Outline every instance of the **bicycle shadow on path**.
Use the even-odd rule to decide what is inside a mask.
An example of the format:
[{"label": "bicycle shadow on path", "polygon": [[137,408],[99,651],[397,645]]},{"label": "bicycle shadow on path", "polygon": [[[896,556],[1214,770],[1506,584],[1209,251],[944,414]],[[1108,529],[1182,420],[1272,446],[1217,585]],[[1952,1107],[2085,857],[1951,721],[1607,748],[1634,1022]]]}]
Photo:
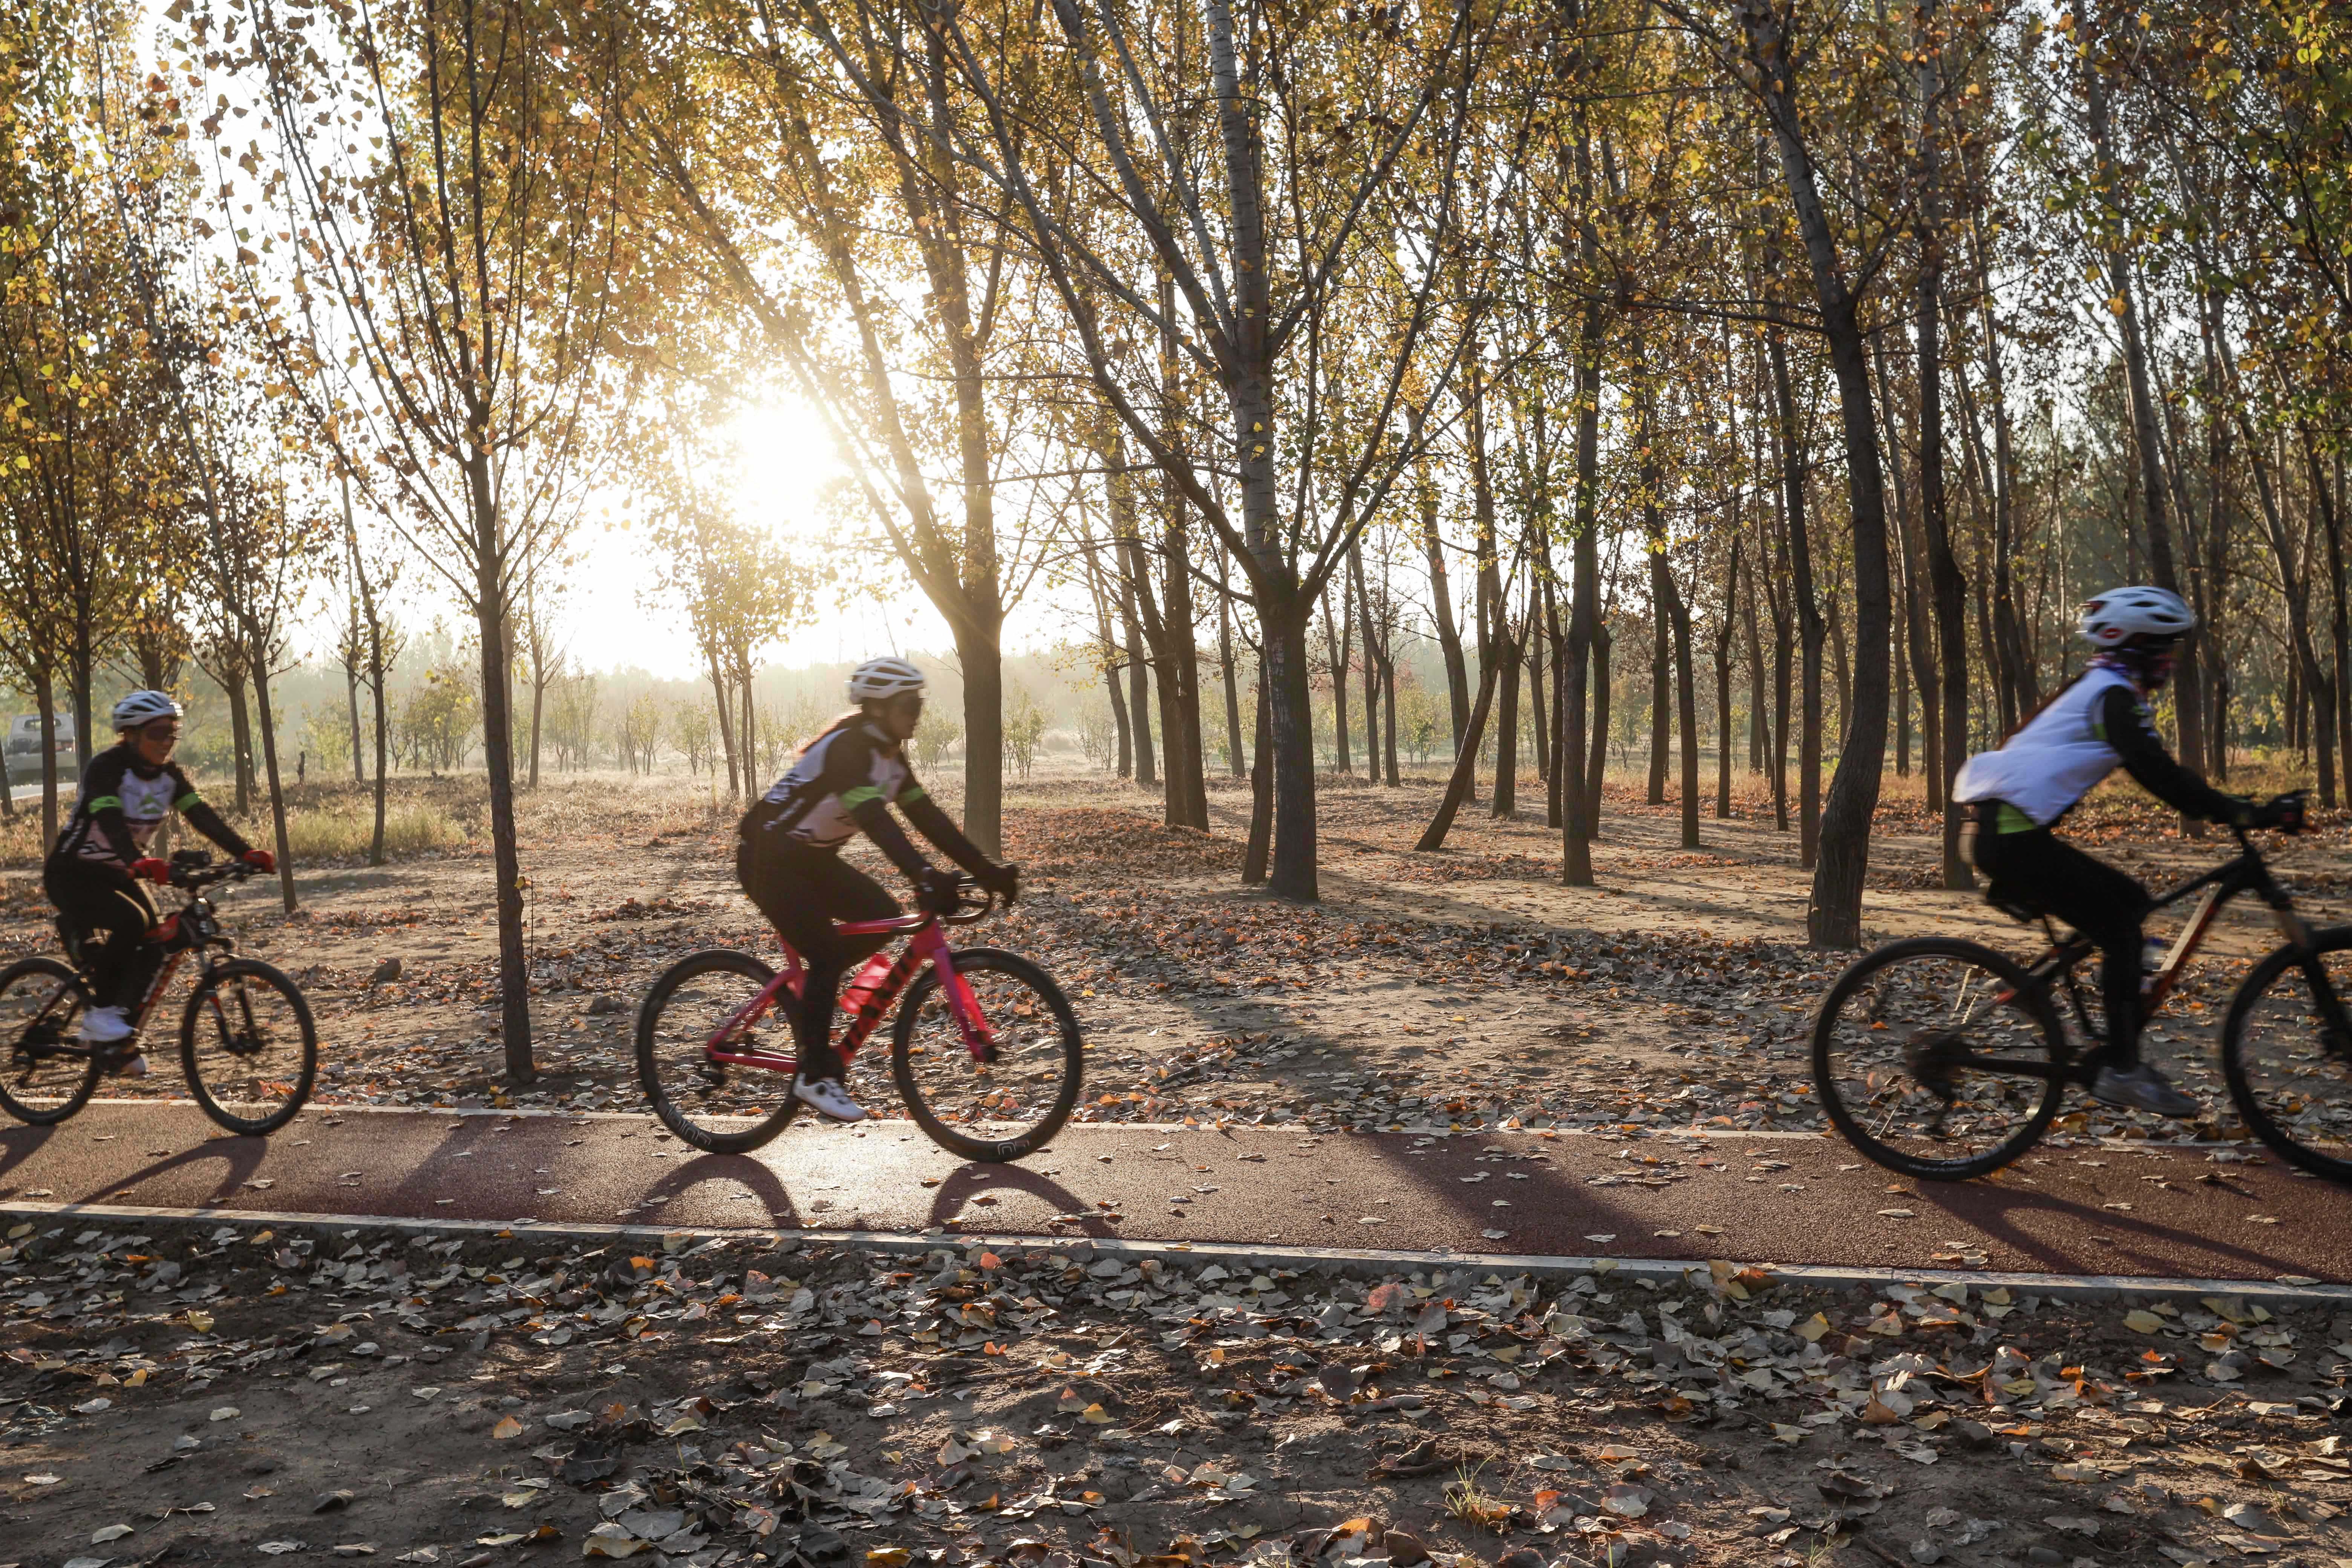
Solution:
[{"label": "bicycle shadow on path", "polygon": [[[1932,1205],[1954,1225],[2015,1251],[2036,1268],[2054,1272],[2123,1275],[2273,1278],[2296,1267],[2282,1251],[2228,1240],[2212,1225],[2192,1228],[2105,1207],[2106,1202],[2135,1201],[2112,1196],[2095,1178],[2080,1177],[2095,1188],[2087,1199],[2051,1191],[2039,1184],[2066,1172],[2026,1178],[2038,1184],[2030,1188],[2011,1180],[1918,1184],[1913,1201]],[[2217,1197],[2235,1200],[2234,1209],[2222,1223],[2244,1225],[2263,1197],[2225,1177],[2208,1189]]]}]

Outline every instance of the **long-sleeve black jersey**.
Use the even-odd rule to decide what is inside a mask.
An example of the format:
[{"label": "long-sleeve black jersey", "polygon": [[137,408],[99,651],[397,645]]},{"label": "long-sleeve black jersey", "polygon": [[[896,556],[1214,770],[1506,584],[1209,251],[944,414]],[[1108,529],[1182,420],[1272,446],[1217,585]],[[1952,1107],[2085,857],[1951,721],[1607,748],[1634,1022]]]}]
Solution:
[{"label": "long-sleeve black jersey", "polygon": [[834,726],[803,751],[791,770],[747,813],[740,829],[747,840],[779,837],[814,849],[835,852],[858,831],[864,831],[904,873],[912,878],[926,868],[926,861],[887,812],[895,804],[923,836],[967,871],[979,875],[991,863],[916,783],[901,745],[868,719],[855,715]]},{"label": "long-sleeve black jersey", "polygon": [[55,848],[54,856],[126,868],[142,855],[164,816],[174,808],[198,831],[232,855],[242,856],[250,847],[205,802],[176,762],[152,768],[138,757],[133,746],[126,742],[93,754],[82,775],[73,813]]}]

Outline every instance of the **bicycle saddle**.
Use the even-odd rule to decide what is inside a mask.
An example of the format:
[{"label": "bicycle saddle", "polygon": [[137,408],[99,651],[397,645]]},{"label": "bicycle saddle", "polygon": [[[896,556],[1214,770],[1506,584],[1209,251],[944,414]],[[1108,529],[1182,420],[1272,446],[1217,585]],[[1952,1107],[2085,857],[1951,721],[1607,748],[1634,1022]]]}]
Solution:
[{"label": "bicycle saddle", "polygon": [[2026,893],[2013,885],[1996,880],[1988,884],[1983,897],[1987,904],[2021,922],[2032,923],[2042,918],[2046,911],[2040,904]]}]

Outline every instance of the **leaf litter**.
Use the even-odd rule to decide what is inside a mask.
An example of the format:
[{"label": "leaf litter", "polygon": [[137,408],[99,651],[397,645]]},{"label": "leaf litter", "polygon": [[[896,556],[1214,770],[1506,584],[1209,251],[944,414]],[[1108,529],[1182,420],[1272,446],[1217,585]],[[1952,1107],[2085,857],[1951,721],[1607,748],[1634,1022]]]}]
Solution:
[{"label": "leaf litter", "polygon": [[[21,1538],[68,1557],[138,1546],[128,1561],[375,1554],[452,1568],[594,1559],[710,1568],[1307,1568],[1382,1559],[1398,1568],[1576,1568],[1582,1563],[1804,1564],[1842,1541],[1905,1561],[2223,1561],[2329,1544],[2352,1498],[2352,1448],[2337,1434],[2352,1358],[2352,1316],[2213,1295],[2084,1307],[1957,1286],[1824,1293],[1724,1261],[1660,1289],[1602,1269],[1563,1282],[1467,1269],[1323,1274],[969,1239],[923,1254],[677,1233],[585,1247],[524,1234],[443,1241],[344,1225],[268,1231],[162,1225],[24,1231],[0,1248],[0,1424]],[[209,1335],[186,1331],[192,1300],[215,1320]]]}]

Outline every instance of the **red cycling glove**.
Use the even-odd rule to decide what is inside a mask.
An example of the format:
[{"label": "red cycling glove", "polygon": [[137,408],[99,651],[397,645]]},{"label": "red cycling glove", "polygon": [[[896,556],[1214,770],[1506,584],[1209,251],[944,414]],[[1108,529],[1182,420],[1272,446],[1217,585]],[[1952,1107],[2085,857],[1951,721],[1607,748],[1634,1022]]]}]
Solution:
[{"label": "red cycling glove", "polygon": [[143,857],[132,862],[128,872],[134,878],[160,884],[168,881],[170,870],[169,863],[162,858]]},{"label": "red cycling glove", "polygon": [[240,857],[241,860],[265,873],[274,873],[276,867],[274,856],[269,850],[259,848],[249,848]]}]

